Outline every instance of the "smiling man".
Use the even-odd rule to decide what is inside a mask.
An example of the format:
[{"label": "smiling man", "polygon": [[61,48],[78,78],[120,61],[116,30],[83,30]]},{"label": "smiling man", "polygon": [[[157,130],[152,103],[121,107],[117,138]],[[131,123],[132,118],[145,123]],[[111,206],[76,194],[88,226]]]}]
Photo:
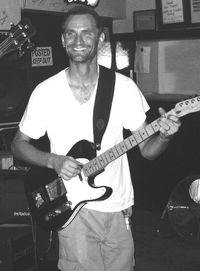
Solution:
[{"label": "smiling man", "polygon": [[73,16],[71,20],[65,25],[62,27],[66,27],[66,30],[62,36],[62,39],[63,45],[66,49],[67,54],[72,64],[73,65],[77,63],[86,63],[87,61],[94,62],[97,51],[100,35],[102,41],[104,37],[103,32],[99,33],[98,29],[96,28],[95,21],[90,18],[89,16],[83,15],[75,15],[77,16]]},{"label": "smiling man", "polygon": [[[49,168],[56,172],[62,179],[66,187],[67,195],[70,199],[69,206],[74,202],[78,202],[84,192],[81,188],[88,182],[80,177],[84,163],[75,157],[71,151],[72,147],[84,141],[88,142],[88,150],[81,145],[76,150],[80,151],[80,158],[83,151],[89,152],[89,146],[96,147],[90,142],[94,142],[93,127],[93,115],[97,93],[102,91],[98,84],[100,80],[106,81],[101,75],[102,69],[97,62],[97,50],[104,40],[104,35],[100,18],[94,10],[81,5],[69,10],[64,19],[62,25],[62,42],[69,59],[69,67],[39,84],[32,93],[29,102],[19,125],[19,129],[14,139],[11,147],[14,155],[20,159],[43,168]],[[134,200],[134,196],[127,155],[119,155],[118,159],[113,160],[114,153],[103,158],[108,165],[104,172],[95,177],[95,186],[88,198],[93,198],[97,187],[108,186],[112,192],[105,198],[98,201],[87,202],[76,215],[72,222],[58,231],[59,241],[59,255],[58,268],[63,271],[132,271],[134,267],[134,245],[132,235],[128,222]],[[98,156],[123,140],[123,127],[132,131],[140,129],[146,125],[146,111],[150,109],[141,92],[130,78],[115,72],[114,92],[109,121],[101,142],[101,148],[96,150]],[[148,159],[154,159],[165,151],[174,133],[178,131],[181,121],[175,116],[171,115],[165,116],[163,109],[159,109],[161,117],[159,122],[161,131],[138,144],[142,156]],[[31,144],[31,139],[38,139],[47,132],[51,149],[50,153],[41,151]],[[105,101],[98,107],[105,111]],[[118,153],[123,152],[118,147]]]}]

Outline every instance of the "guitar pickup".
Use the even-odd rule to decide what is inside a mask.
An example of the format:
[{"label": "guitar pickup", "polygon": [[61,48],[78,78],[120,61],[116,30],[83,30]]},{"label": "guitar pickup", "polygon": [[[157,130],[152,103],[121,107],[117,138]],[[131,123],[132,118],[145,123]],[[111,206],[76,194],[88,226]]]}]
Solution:
[{"label": "guitar pickup", "polygon": [[67,193],[67,191],[65,187],[64,183],[61,177],[60,177],[56,179],[52,182],[46,185],[45,186],[46,191],[49,197],[50,201],[52,201],[58,198]]},{"label": "guitar pickup", "polygon": [[45,220],[47,221],[51,221],[49,220],[53,219],[59,215],[69,210],[71,210],[72,203],[69,201],[66,202],[56,208],[49,212],[45,215]]}]

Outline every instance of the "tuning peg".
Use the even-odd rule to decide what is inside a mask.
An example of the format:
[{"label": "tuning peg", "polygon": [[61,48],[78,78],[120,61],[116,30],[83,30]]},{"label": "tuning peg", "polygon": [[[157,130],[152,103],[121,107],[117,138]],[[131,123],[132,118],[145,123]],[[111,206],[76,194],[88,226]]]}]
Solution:
[{"label": "tuning peg", "polygon": [[13,22],[10,22],[10,27],[13,28],[15,26]]},{"label": "tuning peg", "polygon": [[35,44],[30,41],[30,39],[28,39],[27,43],[27,47],[26,45],[27,49],[31,49],[35,47]]}]

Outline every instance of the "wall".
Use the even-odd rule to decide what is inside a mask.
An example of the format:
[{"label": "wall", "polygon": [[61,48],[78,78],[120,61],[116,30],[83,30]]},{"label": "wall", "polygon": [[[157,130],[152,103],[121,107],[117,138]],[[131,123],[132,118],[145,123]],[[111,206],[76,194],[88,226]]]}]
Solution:
[{"label": "wall", "polygon": [[[118,18],[122,18],[126,17],[125,10],[124,0],[100,0],[98,5],[96,9],[99,13],[101,15],[107,17]],[[65,12],[68,10],[71,5],[72,4],[68,5],[62,0],[42,0],[44,1],[38,0],[26,0],[26,3],[24,7],[25,9],[40,10],[50,11]]]},{"label": "wall", "polygon": [[12,21],[15,25],[16,24],[20,21],[21,15],[21,0],[0,0],[0,30],[9,30],[10,28],[10,24]]},{"label": "wall", "polygon": [[[154,9],[155,7],[155,0],[147,0],[149,1],[143,0],[100,0],[99,4],[96,9],[100,14],[100,15],[114,18],[115,20],[113,24],[113,32],[118,33],[133,32],[133,10]],[[0,0],[0,30],[9,30],[11,21],[15,23],[15,24],[19,22],[21,17],[20,18],[21,9],[45,10],[61,12],[65,12],[68,8],[66,4],[65,4],[63,0]]]},{"label": "wall", "polygon": [[[21,10],[36,10],[40,11],[59,12],[66,12],[69,8],[70,5],[68,5],[62,0],[0,0],[0,30],[10,30],[10,22],[16,24],[20,21],[21,17]],[[126,2],[123,0],[100,0],[100,1],[96,9],[101,16],[110,17],[120,19],[126,18]]]},{"label": "wall", "polygon": [[190,38],[192,39],[182,39],[163,41],[159,41],[158,64],[158,78],[159,86],[158,91],[165,94],[168,93],[176,94],[195,95],[193,94],[200,95],[200,76],[199,78],[200,70],[200,39]]},{"label": "wall", "polygon": [[122,20],[115,20],[113,23],[113,33],[122,33],[133,32],[133,11],[151,9],[155,9],[155,0],[126,0],[126,19]]}]

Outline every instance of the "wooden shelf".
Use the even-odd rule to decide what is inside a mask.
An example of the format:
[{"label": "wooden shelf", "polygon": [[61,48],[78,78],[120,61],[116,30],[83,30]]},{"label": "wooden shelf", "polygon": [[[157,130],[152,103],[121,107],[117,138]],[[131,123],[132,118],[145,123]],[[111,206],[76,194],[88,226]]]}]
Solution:
[{"label": "wooden shelf", "polygon": [[190,99],[197,96],[198,95],[182,94],[157,94],[157,93],[155,94],[151,93],[149,94],[143,93],[146,99],[149,100],[154,100],[173,101],[171,102],[176,101],[181,101],[185,100]]},{"label": "wooden shelf", "polygon": [[141,40],[151,40],[170,39],[176,39],[195,38],[200,38],[200,29],[199,25],[198,27],[193,26],[195,27],[187,27],[182,29],[178,28],[176,28],[168,30],[146,31],[141,31],[129,33],[125,33],[113,34],[112,36],[112,40],[115,41],[122,40],[131,41],[136,40],[134,41]]}]

